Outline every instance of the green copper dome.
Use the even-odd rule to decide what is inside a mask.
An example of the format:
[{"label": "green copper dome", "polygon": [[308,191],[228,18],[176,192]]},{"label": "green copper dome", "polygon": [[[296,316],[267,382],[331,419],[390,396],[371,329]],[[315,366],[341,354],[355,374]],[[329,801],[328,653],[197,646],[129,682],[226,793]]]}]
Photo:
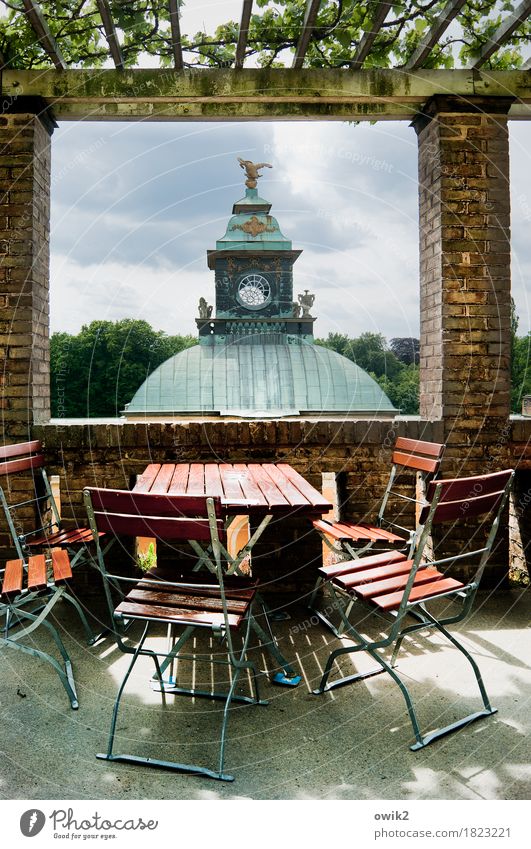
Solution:
[{"label": "green copper dome", "polygon": [[395,416],[397,411],[376,382],[352,361],[324,347],[311,344],[268,344],[257,341],[213,346],[198,345],[180,352],[159,366],[142,385],[124,411],[125,417],[132,418],[184,414],[250,417],[269,417],[330,414]]}]

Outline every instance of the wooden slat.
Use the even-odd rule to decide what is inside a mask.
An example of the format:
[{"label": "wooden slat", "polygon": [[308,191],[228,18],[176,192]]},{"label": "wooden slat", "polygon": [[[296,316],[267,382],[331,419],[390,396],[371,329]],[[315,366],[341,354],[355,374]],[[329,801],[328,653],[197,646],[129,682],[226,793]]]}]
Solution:
[{"label": "wooden slat", "polygon": [[394,564],[406,561],[406,555],[400,552],[385,552],[378,554],[365,557],[353,560],[321,567],[318,573],[327,578],[333,578],[348,574],[355,574],[356,572],[365,571],[369,568]]},{"label": "wooden slat", "polygon": [[163,494],[167,493],[169,487],[174,473],[174,464],[163,464],[160,468],[158,473],[149,491],[152,494]]},{"label": "wooden slat", "polygon": [[46,560],[44,555],[42,554],[30,557],[28,561],[27,583],[28,589],[33,590],[44,589],[47,585],[47,577]]},{"label": "wooden slat", "polygon": [[499,49],[531,14],[531,0],[523,0],[513,13],[503,20],[499,27],[483,46],[480,51],[478,57],[471,60],[467,67],[474,69],[480,68]]},{"label": "wooden slat", "polygon": [[[372,584],[377,582],[380,584],[385,583],[386,579],[394,579],[402,576],[406,576],[406,581],[411,569],[413,561],[405,561],[402,563],[393,564],[386,566],[377,567],[356,573],[355,575],[339,577],[333,582],[344,589],[352,589],[358,592],[358,586],[371,583]],[[426,564],[419,566],[419,576],[426,568]],[[392,585],[391,589],[395,588]]]},{"label": "wooden slat", "polygon": [[435,472],[438,468],[439,464],[438,460],[417,456],[413,454],[407,454],[395,450],[392,455],[392,462],[401,466],[419,471],[431,473]]},{"label": "wooden slat", "polygon": [[205,495],[204,464],[195,463],[190,465],[189,476],[187,490],[187,494],[192,495]]},{"label": "wooden slat", "polygon": [[20,559],[6,562],[2,588],[2,595],[8,597],[15,596],[22,590],[23,574],[23,561]]},{"label": "wooden slat", "polygon": [[223,498],[224,496],[224,490],[221,479],[219,466],[216,464],[206,464],[204,469],[205,489],[209,496],[213,496]]},{"label": "wooden slat", "polygon": [[66,545],[85,544],[93,540],[92,531],[88,528],[77,528],[70,530],[64,530],[47,535],[42,535],[35,537],[26,539],[26,544],[31,547],[38,546],[43,544],[61,546]]},{"label": "wooden slat", "polygon": [[[157,576],[161,573],[160,580],[152,579],[143,579],[137,584],[136,588],[160,593],[162,584],[166,581],[183,584],[182,588],[172,590],[168,587],[166,591],[181,592],[194,592],[206,597],[219,597],[220,590],[217,578],[209,572],[204,571],[175,574],[173,567],[168,570],[167,575],[159,566],[156,571]],[[251,601],[257,592],[258,580],[232,576],[225,576],[224,581],[225,596],[229,600],[238,600]]]},{"label": "wooden slat", "polygon": [[316,20],[319,8],[321,4],[321,0],[307,0],[303,22],[301,33],[298,41],[294,58],[292,64],[293,69],[302,68],[304,60],[309,44]]},{"label": "wooden slat", "polygon": [[376,8],[371,23],[370,28],[365,30],[356,50],[350,66],[351,70],[358,70],[362,66],[364,61],[367,57],[378,34],[392,5],[392,2],[376,2]]},{"label": "wooden slat", "polygon": [[[147,493],[140,493],[135,491],[86,488],[85,492],[89,493],[94,510],[98,512],[107,512],[113,514],[130,514],[135,517],[181,517],[185,516],[207,518],[206,495],[175,495]],[[220,499],[212,497],[217,517],[222,515],[222,507]]]},{"label": "wooden slat", "polygon": [[[127,595],[125,600],[143,604],[152,604],[162,606],[201,611],[212,611],[223,612],[222,601],[218,592],[218,598],[212,595],[206,596],[169,590],[161,591],[152,591],[136,588]],[[229,613],[243,614],[248,609],[249,602],[245,600],[227,600],[227,609]]]},{"label": "wooden slat", "polygon": [[416,453],[431,456],[438,458],[442,456],[445,446],[444,444],[435,443],[411,439],[402,437],[398,437],[395,443],[394,450]]},{"label": "wooden slat", "polygon": [[307,506],[308,500],[275,464],[264,464],[263,469],[269,476],[282,493],[285,498],[287,499],[291,506],[295,508]]},{"label": "wooden slat", "polygon": [[124,70],[124,62],[117,34],[108,0],[96,0],[101,19],[104,27],[105,34],[113,61],[117,70]]},{"label": "wooden slat", "polygon": [[134,492],[149,492],[158,473],[161,467],[160,464],[149,464],[142,474],[137,477],[137,480],[133,489]]},{"label": "wooden slat", "polygon": [[168,494],[186,494],[190,467],[189,464],[177,464],[175,467],[171,482],[168,490]]},{"label": "wooden slat", "polygon": [[227,503],[233,500],[244,502],[245,498],[240,482],[241,478],[241,474],[230,464],[220,464],[219,469],[224,495],[224,499]]},{"label": "wooden slat", "polygon": [[[461,589],[464,585],[460,582],[452,578],[448,578],[412,588],[409,598],[409,602],[413,602],[434,597],[451,591]],[[399,608],[404,592],[400,591],[373,598],[372,602],[380,608],[388,611]]]},{"label": "wooden slat", "polygon": [[310,505],[318,511],[325,513],[333,509],[333,505],[325,499],[323,495],[310,484],[294,469],[287,464],[280,463],[276,465],[297,488],[308,501]]},{"label": "wooden slat", "polygon": [[248,464],[249,471],[255,482],[262,492],[268,504],[268,510],[271,511],[289,509],[290,505],[279,488],[271,479],[260,464]]},{"label": "wooden slat", "polygon": [[[357,596],[367,599],[372,599],[376,597],[394,592],[399,590],[405,588],[408,580],[408,575],[404,575],[396,577],[385,579],[368,583],[353,587],[351,584],[351,589],[355,590]],[[438,581],[443,578],[443,575],[435,569],[426,568],[419,571],[415,577],[413,587],[430,582]]]},{"label": "wooden slat", "polygon": [[58,70],[63,70],[67,67],[65,61],[44,17],[39,5],[35,0],[22,0],[28,20],[38,39]]},{"label": "wooden slat", "polygon": [[[199,541],[210,541],[211,537],[208,519],[184,519],[174,518],[145,517],[134,515],[124,515],[95,512],[95,519],[98,529],[105,532],[132,536],[165,539],[177,539],[186,540],[193,539]],[[218,520],[218,530],[220,538],[224,538],[224,528],[222,520]]]},{"label": "wooden slat", "polygon": [[255,502],[257,507],[267,507],[267,501],[248,469],[246,464],[234,464],[233,469],[237,472],[240,485],[245,499]]},{"label": "wooden slat", "polygon": [[455,18],[465,3],[465,0],[449,0],[443,8],[440,14],[435,20],[429,30],[423,34],[416,48],[403,68],[406,70],[414,70],[421,67],[428,57],[433,48],[438,42],[451,23]]},{"label": "wooden slat", "polygon": [[[152,619],[157,619],[178,624],[219,627],[225,625],[225,619],[222,613],[191,611],[184,608],[179,608],[151,605],[145,605],[124,601],[118,605],[115,612],[129,618]],[[237,628],[241,622],[242,616],[235,614],[229,614],[228,619],[230,628]]]},{"label": "wooden slat", "polygon": [[63,583],[72,577],[72,571],[69,557],[67,552],[63,550],[52,550],[52,566],[55,583],[58,584]]},{"label": "wooden slat", "polygon": [[249,27],[252,10],[253,0],[243,0],[242,10],[235,57],[234,69],[239,69],[243,68],[245,58],[245,54],[249,31]]},{"label": "wooden slat", "polygon": [[461,501],[440,503],[435,509],[432,519],[434,523],[441,523],[450,521],[471,519],[492,512],[497,508],[502,497],[503,493],[497,493]]},{"label": "wooden slat", "polygon": [[169,14],[171,27],[172,41],[172,48],[174,59],[174,64],[175,70],[183,70],[183,59],[180,27],[179,14],[179,4],[178,0],[169,0]]},{"label": "wooden slat", "polygon": [[431,482],[428,488],[427,500],[431,502],[437,489],[441,492],[441,501],[467,501],[472,498],[502,491],[513,474],[512,470],[505,470],[486,475],[474,476],[464,478],[446,479]]},{"label": "wooden slat", "polygon": [[25,458],[22,459],[10,460],[0,463],[0,474],[10,474],[35,468],[40,468],[44,466],[44,456],[41,454],[40,454]]},{"label": "wooden slat", "polygon": [[0,446],[0,460],[5,460],[11,457],[15,457],[19,458],[24,456],[42,452],[41,451],[42,447],[40,441],[36,440],[29,442]]}]

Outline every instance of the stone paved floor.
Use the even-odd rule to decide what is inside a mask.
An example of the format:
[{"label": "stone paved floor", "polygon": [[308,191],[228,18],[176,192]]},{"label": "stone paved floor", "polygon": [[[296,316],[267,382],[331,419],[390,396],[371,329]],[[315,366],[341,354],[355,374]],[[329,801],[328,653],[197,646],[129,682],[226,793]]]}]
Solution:
[{"label": "stone paved floor", "polygon": [[[303,607],[288,608],[292,619],[275,625],[284,652],[294,659],[304,679],[296,689],[274,687],[264,677],[261,695],[270,699],[269,707],[237,707],[231,717],[226,766],[237,778],[233,784],[98,760],[94,755],[104,749],[114,695],[127,660],[108,639],[93,649],[84,646],[78,622],[69,609],[59,610],[66,645],[72,657],[79,694],[80,710],[72,712],[56,673],[42,662],[14,651],[1,650],[2,686],[0,693],[2,722],[0,797],[8,799],[197,799],[234,798],[279,799],[527,799],[531,788],[530,725],[531,644],[529,638],[529,594],[514,590],[480,597],[474,616],[460,628],[465,642],[478,661],[497,714],[416,753],[410,752],[411,728],[400,691],[387,675],[380,675],[320,697],[310,696],[331,645],[339,645],[332,635],[308,620]],[[212,761],[220,715],[219,702],[168,697],[166,707],[148,686],[153,664],[142,658],[130,680],[118,725],[118,747],[161,758]],[[475,685],[462,658],[452,646],[444,646],[438,638],[417,636],[401,654],[400,669],[418,702],[420,719],[431,728],[478,707]],[[259,648],[253,654],[262,670],[267,662]],[[36,643],[45,646],[45,634],[38,633]],[[198,677],[211,674],[203,668],[195,670]],[[355,662],[362,668],[368,664],[362,657]],[[351,669],[351,660],[343,660],[344,669]]]}]

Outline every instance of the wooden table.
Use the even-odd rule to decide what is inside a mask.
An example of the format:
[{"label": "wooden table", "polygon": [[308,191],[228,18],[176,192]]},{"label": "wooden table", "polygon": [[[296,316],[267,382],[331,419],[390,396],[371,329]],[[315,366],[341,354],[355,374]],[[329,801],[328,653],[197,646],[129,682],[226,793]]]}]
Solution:
[{"label": "wooden table", "polygon": [[[228,574],[241,574],[240,567],[251,555],[254,546],[271,520],[298,516],[313,520],[329,512],[333,507],[316,488],[312,486],[288,464],[252,463],[241,464],[211,463],[169,463],[165,464],[150,464],[138,478],[133,490],[137,492],[174,495],[205,495],[209,497],[220,497],[225,508],[227,528],[236,516],[248,515],[252,530],[250,539],[233,557],[228,556]],[[300,682],[300,678],[280,651],[272,634],[267,635],[254,619],[253,628],[263,644],[282,667],[284,673],[278,673],[272,678],[276,683],[293,686]]]},{"label": "wooden table", "polygon": [[255,518],[269,514],[276,517],[306,516],[311,520],[329,512],[333,507],[316,488],[310,484],[288,464],[255,463],[237,464],[216,463],[150,464],[138,478],[133,490],[137,492],[218,496],[222,498],[228,515],[248,514]]}]

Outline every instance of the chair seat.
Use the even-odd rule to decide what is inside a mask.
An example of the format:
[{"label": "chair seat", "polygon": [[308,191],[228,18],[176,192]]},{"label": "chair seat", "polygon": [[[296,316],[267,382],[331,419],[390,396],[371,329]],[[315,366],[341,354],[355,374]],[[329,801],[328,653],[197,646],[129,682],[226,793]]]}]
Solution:
[{"label": "chair seat", "polygon": [[[80,527],[69,530],[62,530],[46,535],[41,536],[26,540],[26,544],[30,547],[44,545],[62,546],[80,544],[87,544],[93,542],[93,536],[92,531],[88,528]],[[100,536],[104,535],[101,531]]]},{"label": "chair seat", "polygon": [[[195,625],[205,627],[217,627],[225,625],[221,596],[217,582],[206,579],[203,574],[193,573],[193,580],[202,587],[163,588],[156,581],[145,579],[139,582],[128,594],[115,610],[115,615],[128,618],[161,620],[183,625]],[[256,584],[244,587],[242,579],[237,579],[232,588],[228,580],[225,586],[229,626],[233,629],[237,629],[248,612],[257,591]],[[173,578],[175,582],[181,578]]]},{"label": "chair seat", "polygon": [[72,573],[67,552],[59,550],[52,551],[51,570],[50,575],[48,572],[45,555],[37,555],[29,558],[27,570],[24,569],[24,562],[20,559],[8,561],[5,568],[1,592],[2,598],[8,602],[18,596],[24,591],[34,592],[46,588],[50,583],[63,584],[72,577]]},{"label": "chair seat", "polygon": [[[412,566],[414,561],[405,559],[391,561],[391,555],[382,566],[383,555],[364,558],[346,565],[355,566],[352,570],[333,577],[333,584],[345,591],[386,611],[396,610],[400,605]],[[446,578],[444,574],[425,563],[420,565],[409,598],[410,602],[418,602],[442,594],[465,588],[460,581],[450,578]]]},{"label": "chair seat", "polygon": [[328,580],[344,576],[354,575],[358,572],[390,564],[404,563],[407,559],[405,554],[401,552],[396,551],[394,552],[385,552],[353,560],[340,562],[336,564],[325,566],[319,568],[319,575]]},{"label": "chair seat", "polygon": [[380,528],[363,523],[337,522],[329,522],[325,520],[315,520],[312,525],[319,531],[337,541],[348,540],[355,542],[377,542],[395,544],[406,544],[407,541],[402,537],[398,535]]}]

